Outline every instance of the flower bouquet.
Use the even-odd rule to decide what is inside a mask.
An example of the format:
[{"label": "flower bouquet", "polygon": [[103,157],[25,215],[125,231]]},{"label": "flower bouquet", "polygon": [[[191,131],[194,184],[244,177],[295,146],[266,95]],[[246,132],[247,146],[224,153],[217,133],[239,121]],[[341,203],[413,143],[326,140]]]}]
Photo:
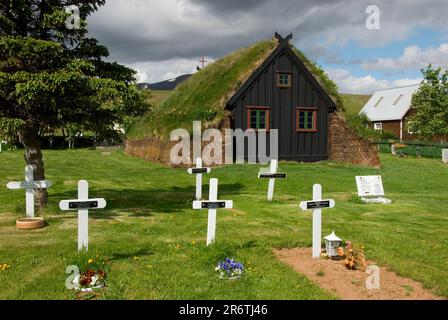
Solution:
[{"label": "flower bouquet", "polygon": [[244,270],[244,266],[242,263],[238,262],[234,259],[227,258],[223,261],[219,262],[216,268],[215,269],[218,273],[221,279],[225,278],[230,279],[239,279],[243,274]]},{"label": "flower bouquet", "polygon": [[104,287],[106,283],[107,273],[105,270],[105,263],[97,257],[95,257],[95,260],[91,258],[87,259],[83,257],[79,257],[76,266],[78,271],[75,275],[72,281],[73,288],[82,292],[91,292],[96,289],[100,289]]},{"label": "flower bouquet", "polygon": [[90,269],[85,270],[87,271],[83,271],[78,275],[77,275],[73,281],[76,288],[77,288],[83,292],[90,292],[94,290],[103,288],[105,284],[106,274],[102,269],[96,270]]}]

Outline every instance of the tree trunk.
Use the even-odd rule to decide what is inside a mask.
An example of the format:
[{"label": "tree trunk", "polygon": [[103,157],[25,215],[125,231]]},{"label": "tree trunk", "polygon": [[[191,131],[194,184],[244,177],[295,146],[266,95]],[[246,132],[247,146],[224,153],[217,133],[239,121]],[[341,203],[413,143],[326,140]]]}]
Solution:
[{"label": "tree trunk", "polygon": [[[34,170],[34,180],[36,181],[45,180],[45,175],[44,164],[41,149],[41,142],[40,137],[38,133],[38,129],[31,125],[27,125],[19,131],[19,138],[25,149],[25,154],[24,154],[26,165],[32,165]],[[46,206],[48,199],[48,194],[46,189],[35,189],[35,203],[37,208],[43,208]]]}]

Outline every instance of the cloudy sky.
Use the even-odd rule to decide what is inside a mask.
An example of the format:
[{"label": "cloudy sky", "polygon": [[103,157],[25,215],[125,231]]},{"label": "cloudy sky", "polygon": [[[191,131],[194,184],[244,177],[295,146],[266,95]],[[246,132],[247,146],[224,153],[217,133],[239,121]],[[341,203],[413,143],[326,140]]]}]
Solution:
[{"label": "cloudy sky", "polygon": [[[138,70],[140,82],[156,82],[195,71],[200,57],[205,56],[210,62],[239,48],[270,37],[277,31],[284,35],[294,33],[293,43],[324,68],[333,80],[337,82],[342,93],[371,93],[377,89],[417,83],[421,80],[420,69],[430,63],[448,69],[448,0],[308,0],[111,0],[107,0],[107,4],[88,19],[91,34],[110,49],[111,59]],[[371,10],[372,5],[379,9],[379,21],[377,11]]]}]

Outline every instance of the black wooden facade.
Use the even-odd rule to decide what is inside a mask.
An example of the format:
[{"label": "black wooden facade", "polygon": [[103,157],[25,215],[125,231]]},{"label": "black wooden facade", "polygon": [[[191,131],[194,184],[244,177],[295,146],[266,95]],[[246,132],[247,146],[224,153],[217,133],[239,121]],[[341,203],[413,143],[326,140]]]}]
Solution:
[{"label": "black wooden facade", "polygon": [[260,129],[266,129],[269,143],[269,130],[278,128],[279,141],[278,152],[279,160],[285,160],[309,162],[324,160],[328,158],[329,113],[336,111],[336,105],[309,70],[305,66],[290,46],[289,41],[292,37],[291,35],[284,39],[276,34],[279,43],[277,47],[264,62],[239,89],[227,103],[227,109],[232,111],[231,123],[232,129],[240,129],[245,130],[249,128]]}]

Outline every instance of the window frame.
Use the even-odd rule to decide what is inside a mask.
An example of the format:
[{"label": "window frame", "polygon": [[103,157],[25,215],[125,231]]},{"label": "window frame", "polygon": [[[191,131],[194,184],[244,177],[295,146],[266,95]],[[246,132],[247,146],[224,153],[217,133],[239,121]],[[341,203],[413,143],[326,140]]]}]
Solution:
[{"label": "window frame", "polygon": [[[317,122],[318,116],[318,108],[308,107],[297,107],[296,110],[296,132],[318,132]],[[312,112],[313,114],[313,127],[312,129],[308,129],[300,128],[300,113],[302,112]]]},{"label": "window frame", "polygon": [[[270,132],[270,115],[271,107],[267,106],[246,106],[247,120],[247,129],[249,129],[257,131],[262,130],[266,130],[266,132]],[[257,110],[261,111],[265,111],[265,128],[263,129],[252,128],[251,125],[251,112],[253,111],[257,111]]]},{"label": "window frame", "polygon": [[[373,129],[378,131],[382,131],[383,129],[383,123],[381,122],[374,122],[373,125]],[[378,125],[378,129],[377,127]]]},{"label": "window frame", "polygon": [[[279,88],[291,88],[292,86],[292,72],[288,71],[277,71],[276,73],[277,77],[277,81],[276,81],[278,89]],[[287,75],[288,77],[288,83],[287,85],[283,84],[280,83],[280,79],[281,75]]]}]

